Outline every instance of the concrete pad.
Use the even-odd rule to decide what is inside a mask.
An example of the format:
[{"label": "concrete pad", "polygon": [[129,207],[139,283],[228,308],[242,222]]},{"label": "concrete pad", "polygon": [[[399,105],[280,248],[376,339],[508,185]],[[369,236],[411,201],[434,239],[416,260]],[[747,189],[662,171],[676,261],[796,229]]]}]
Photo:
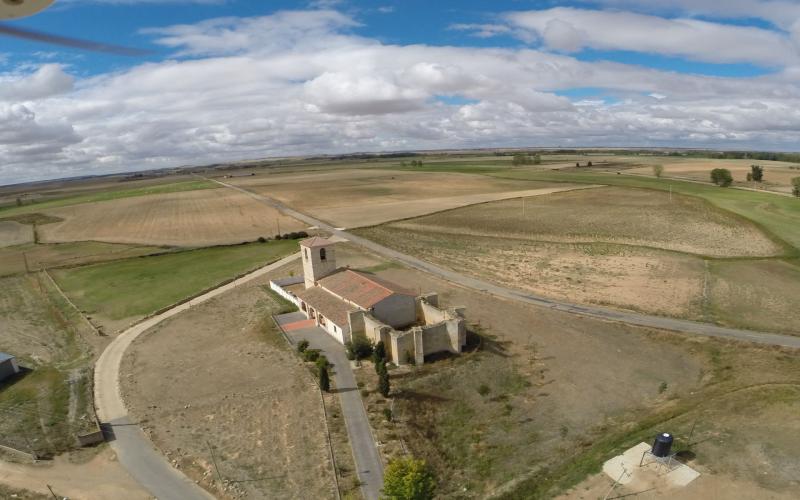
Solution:
[{"label": "concrete pad", "polygon": [[645,456],[641,467],[643,454],[651,449],[651,445],[644,443],[640,443],[622,454],[606,461],[603,465],[603,471],[613,481],[618,481],[619,484],[635,486],[643,490],[653,488],[676,488],[686,486],[699,476],[699,472],[676,460],[672,460],[669,464],[658,461],[651,455]]}]

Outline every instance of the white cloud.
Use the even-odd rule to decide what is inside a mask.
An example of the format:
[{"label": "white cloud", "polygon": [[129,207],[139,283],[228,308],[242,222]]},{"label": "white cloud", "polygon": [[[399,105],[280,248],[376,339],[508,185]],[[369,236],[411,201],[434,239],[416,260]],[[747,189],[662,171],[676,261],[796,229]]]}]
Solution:
[{"label": "white cloud", "polygon": [[668,19],[656,16],[627,12],[618,12],[565,8],[554,8],[549,10],[515,12],[507,14],[505,18],[513,27],[528,31],[550,49],[565,52],[578,52],[586,48],[605,50],[622,50],[676,56],[702,61],[718,63],[731,63],[744,62],[768,66],[781,66],[800,62],[800,52],[789,36],[775,31],[745,26],[736,26],[686,18]]},{"label": "white cloud", "polygon": [[[794,149],[800,128],[800,70],[790,66],[778,74],[755,78],[723,78],[681,74],[610,62],[583,62],[569,56],[528,49],[388,45],[349,33],[356,22],[338,12],[308,11],[245,19],[231,18],[162,29],[155,34],[160,42],[187,56],[75,81],[62,66],[43,65],[33,72],[0,74],[0,183],[82,173],[99,173],[270,156],[407,149],[502,146],[680,145]],[[609,105],[598,96],[574,103],[554,92],[581,87],[604,89],[618,98]],[[548,36],[564,46],[572,42],[572,33],[557,30]],[[444,104],[437,96],[459,97],[468,104]]]}]

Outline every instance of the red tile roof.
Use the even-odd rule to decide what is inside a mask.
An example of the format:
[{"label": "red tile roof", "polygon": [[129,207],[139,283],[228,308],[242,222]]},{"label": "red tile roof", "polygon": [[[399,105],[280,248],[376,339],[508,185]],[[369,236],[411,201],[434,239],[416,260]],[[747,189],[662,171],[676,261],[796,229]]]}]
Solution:
[{"label": "red tile roof", "polygon": [[397,285],[379,278],[375,276],[347,269],[341,269],[333,274],[319,280],[318,284],[327,290],[365,309],[369,309],[379,302],[395,294],[413,296],[413,293]]},{"label": "red tile roof", "polygon": [[348,304],[326,291],[318,287],[313,287],[296,293],[297,297],[320,313],[335,324],[344,330],[349,328],[348,312],[357,308]]},{"label": "red tile roof", "polygon": [[323,246],[330,246],[333,242],[325,238],[317,236],[313,236],[313,237],[302,240],[299,244],[305,247],[311,248]]}]

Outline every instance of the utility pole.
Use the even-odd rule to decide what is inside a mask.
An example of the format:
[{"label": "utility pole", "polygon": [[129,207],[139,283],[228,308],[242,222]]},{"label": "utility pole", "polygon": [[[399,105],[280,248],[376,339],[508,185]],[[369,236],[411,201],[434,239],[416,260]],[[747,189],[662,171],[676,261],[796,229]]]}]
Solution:
[{"label": "utility pole", "polygon": [[212,460],[218,479],[220,486],[222,486],[223,482],[221,476],[216,460],[213,449],[213,448],[208,441],[207,444],[209,448]]}]

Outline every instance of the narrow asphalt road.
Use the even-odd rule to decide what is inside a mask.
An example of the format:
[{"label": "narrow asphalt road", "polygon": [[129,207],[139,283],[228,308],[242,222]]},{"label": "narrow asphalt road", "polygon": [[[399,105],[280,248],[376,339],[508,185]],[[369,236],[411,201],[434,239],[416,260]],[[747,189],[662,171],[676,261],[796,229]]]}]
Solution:
[{"label": "narrow asphalt road", "polygon": [[117,336],[105,349],[95,364],[94,381],[94,399],[98,418],[106,428],[110,427],[114,435],[110,444],[116,453],[120,462],[133,478],[159,500],[206,500],[215,498],[171,465],[143,433],[136,422],[130,420],[121,394],[119,381],[121,361],[127,349],[138,336],[163,321],[289,263],[297,259],[299,254],[295,253],[184,303],[134,325]]},{"label": "narrow asphalt road", "polygon": [[590,305],[584,305],[551,299],[538,295],[497,285],[475,278],[429,263],[334,227],[318,219],[293,209],[276,200],[218,180],[209,179],[221,185],[244,193],[294,218],[348,240],[385,257],[395,260],[415,269],[434,275],[461,286],[478,290],[503,298],[522,302],[568,313],[638,326],[761,344],[794,348],[800,348],[800,337],[723,327],[706,323],[643,314]]},{"label": "narrow asphalt road", "polygon": [[[349,440],[355,461],[358,477],[361,482],[361,490],[365,500],[378,500],[383,486],[383,468],[380,456],[353,372],[343,346],[321,328],[313,326],[288,331],[284,331],[294,344],[303,339],[307,340],[312,348],[319,349],[333,365],[335,386],[340,402]],[[291,313],[278,318],[278,322],[282,325],[289,321],[305,320],[303,313]]]}]

